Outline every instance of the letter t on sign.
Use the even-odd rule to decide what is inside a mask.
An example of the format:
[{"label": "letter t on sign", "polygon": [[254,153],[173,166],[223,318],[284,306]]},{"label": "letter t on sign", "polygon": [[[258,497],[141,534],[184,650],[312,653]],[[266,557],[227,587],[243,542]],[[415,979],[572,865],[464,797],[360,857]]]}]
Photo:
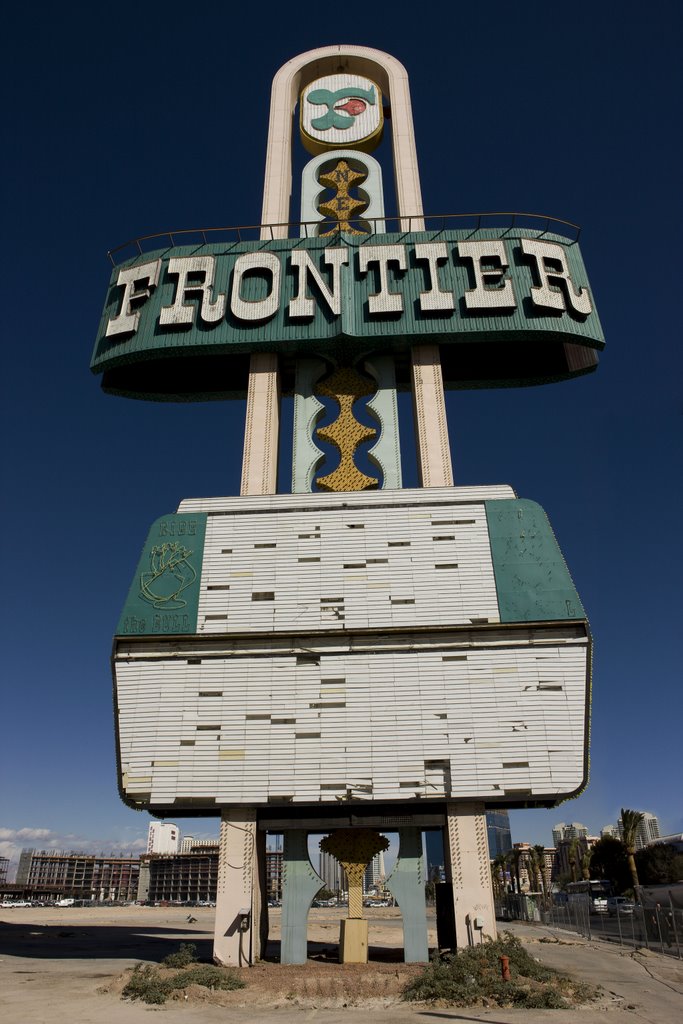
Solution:
[{"label": "letter t on sign", "polygon": [[378,264],[380,281],[380,291],[369,296],[369,314],[398,313],[403,312],[403,297],[401,293],[390,291],[388,279],[388,262],[395,262],[402,271],[407,268],[405,245],[362,245],[358,253],[359,269],[362,274],[367,272],[369,264],[374,262]]}]

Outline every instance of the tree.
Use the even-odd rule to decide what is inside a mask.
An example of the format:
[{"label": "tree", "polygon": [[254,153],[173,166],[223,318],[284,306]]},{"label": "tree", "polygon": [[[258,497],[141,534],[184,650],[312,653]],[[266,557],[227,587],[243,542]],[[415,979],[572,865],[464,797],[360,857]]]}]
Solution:
[{"label": "tree", "polygon": [[501,853],[496,856],[491,862],[492,872],[492,879],[494,891],[499,898],[505,893],[505,879],[506,855]]},{"label": "tree", "polygon": [[581,862],[582,880],[589,880],[591,876],[592,849],[586,846],[581,855]]},{"label": "tree", "polygon": [[623,841],[627,855],[629,868],[634,891],[637,898],[639,885],[638,874],[635,859],[636,841],[638,830],[644,819],[644,815],[640,812],[621,808],[621,815],[622,833]]},{"label": "tree", "polygon": [[578,881],[578,870],[581,857],[581,842],[577,837],[571,840],[568,852],[568,858],[572,881],[573,882]]},{"label": "tree", "polygon": [[683,878],[683,855],[671,844],[664,844],[658,843],[640,850],[635,855],[636,866],[641,883],[645,885],[652,885],[673,883]]},{"label": "tree", "polygon": [[535,855],[539,882],[539,891],[546,892],[545,863],[545,847],[541,844],[534,844],[533,849]]},{"label": "tree", "polygon": [[514,884],[513,888],[519,895],[522,891],[520,873],[520,864],[522,852],[519,848],[514,847],[506,856],[507,861],[511,868],[511,882],[512,880],[514,871]]},{"label": "tree", "polygon": [[598,841],[592,849],[591,862],[590,868],[593,878],[607,880],[611,882],[615,894],[620,894],[629,887],[631,881],[626,850],[622,841],[612,836],[605,836]]}]

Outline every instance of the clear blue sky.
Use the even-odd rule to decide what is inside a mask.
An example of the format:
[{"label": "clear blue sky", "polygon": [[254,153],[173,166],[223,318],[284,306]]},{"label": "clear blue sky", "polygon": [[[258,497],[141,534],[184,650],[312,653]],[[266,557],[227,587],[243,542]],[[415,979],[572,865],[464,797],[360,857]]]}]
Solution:
[{"label": "clear blue sky", "polygon": [[[2,263],[4,548],[1,851],[11,855],[22,846],[139,850],[149,819],[124,807],[117,798],[109,659],[112,635],[149,523],[184,497],[238,493],[243,404],[162,405],[106,397],[87,368],[110,273],[105,250],[140,234],[174,228],[259,222],[271,78],[284,61],[314,46],[347,41],[374,46],[396,55],[409,70],[425,209],[435,213],[492,210],[537,211],[582,224],[582,251],[608,343],[597,373],[581,380],[535,389],[449,393],[448,408],[457,484],[508,483],[546,508],[590,618],[595,640],[591,782],[585,795],[554,810],[512,813],[513,839],[550,843],[553,822],[579,820],[595,832],[624,806],[656,812],[665,831],[681,831],[681,462],[680,199],[681,9],[677,2],[580,3],[551,11],[545,3],[432,4],[337,8],[274,4],[172,3],[126,12],[96,5],[15,5],[5,20],[3,119],[6,144]],[[217,821],[180,822],[185,831],[213,835]]]}]

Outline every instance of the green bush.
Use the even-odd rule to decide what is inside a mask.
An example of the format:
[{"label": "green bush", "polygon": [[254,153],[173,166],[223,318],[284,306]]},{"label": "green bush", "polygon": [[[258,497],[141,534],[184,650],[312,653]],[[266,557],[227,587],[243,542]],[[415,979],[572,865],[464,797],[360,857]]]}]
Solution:
[{"label": "green bush", "polygon": [[192,943],[182,943],[177,951],[166,956],[161,962],[164,966],[177,968],[181,968],[197,962],[198,958],[197,949],[196,945]]},{"label": "green bush", "polygon": [[131,977],[121,993],[123,997],[151,1004],[164,1004],[171,991],[165,979],[161,978],[157,968],[149,964],[137,964],[133,971]]},{"label": "green bush", "polygon": [[192,967],[180,972],[171,979],[171,986],[173,990],[184,988],[192,984],[214,989],[225,990],[235,990],[245,987],[245,983],[236,974],[229,970],[208,964]]},{"label": "green bush", "polygon": [[206,964],[195,964],[166,977],[161,975],[158,967],[148,964],[138,964],[134,969],[128,982],[121,993],[123,997],[151,1004],[163,1004],[173,992],[195,984],[212,989],[233,990],[245,987],[245,983],[232,971]]},{"label": "green bush", "polygon": [[[588,986],[574,982],[541,964],[530,955],[515,936],[506,931],[499,939],[466,949],[457,954],[435,958],[419,977],[411,981],[403,990],[403,999],[415,1001],[442,1001],[461,1006],[473,1005],[482,1001],[496,1005],[535,1008],[567,1008],[574,1003],[595,997],[595,991]],[[503,983],[499,958],[504,955],[509,958],[511,981]]]}]

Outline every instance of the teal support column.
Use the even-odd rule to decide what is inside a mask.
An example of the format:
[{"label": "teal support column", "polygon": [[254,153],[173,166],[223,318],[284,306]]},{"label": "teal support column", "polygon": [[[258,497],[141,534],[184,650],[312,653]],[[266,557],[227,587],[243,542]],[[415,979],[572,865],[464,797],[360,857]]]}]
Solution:
[{"label": "teal support column", "polygon": [[325,373],[327,368],[324,360],[316,358],[297,359],[295,380],[292,469],[292,493],[310,493],[312,489],[313,479],[317,470],[324,460],[325,454],[315,443],[312,436],[317,423],[326,408],[314,395],[314,385]]},{"label": "teal support column", "polygon": [[307,917],[313,898],[324,884],[323,880],[312,867],[308,854],[307,833],[303,830],[289,830],[284,833],[282,883],[281,964],[304,964],[307,959]]},{"label": "teal support column", "polygon": [[394,358],[390,356],[374,355],[365,361],[364,368],[377,382],[378,390],[367,404],[368,411],[377,419],[380,429],[379,438],[375,444],[368,452],[368,457],[381,471],[383,479],[382,489],[400,489],[402,485],[397,395]]},{"label": "teal support column", "polygon": [[429,962],[425,892],[425,882],[421,832],[418,828],[408,827],[399,830],[400,845],[398,858],[392,872],[385,882],[400,906],[403,919],[404,943],[404,962]]}]

